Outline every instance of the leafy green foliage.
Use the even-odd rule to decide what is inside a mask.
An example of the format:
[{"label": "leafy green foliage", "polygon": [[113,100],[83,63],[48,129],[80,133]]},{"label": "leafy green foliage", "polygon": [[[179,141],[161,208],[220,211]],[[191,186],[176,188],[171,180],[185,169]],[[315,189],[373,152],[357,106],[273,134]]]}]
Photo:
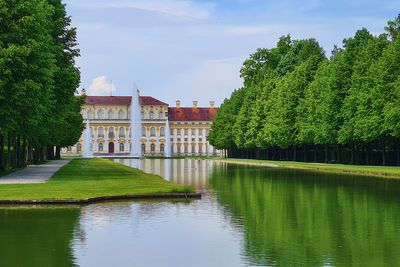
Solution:
[{"label": "leafy green foliage", "polygon": [[[383,154],[383,164],[385,164],[385,154],[388,149],[394,153],[400,164],[400,70],[400,38],[398,33],[400,26],[400,15],[393,21],[389,21],[385,29],[389,33],[374,36],[365,28],[358,30],[353,37],[344,39],[342,49],[335,45],[329,60],[325,57],[324,51],[315,39],[291,40],[289,35],[281,37],[275,48],[260,48],[245,61],[241,70],[241,76],[244,80],[244,87],[240,90],[242,97],[240,108],[233,110],[231,105],[221,105],[213,125],[214,137],[208,140],[220,149],[247,151],[259,151],[271,148],[285,150],[302,146],[313,145],[315,149],[322,144],[325,148],[325,163],[328,159],[327,149],[343,145],[354,152],[356,144],[361,151],[363,147],[380,146]],[[229,133],[223,139],[230,141],[216,143],[218,131],[229,128]],[[225,121],[218,114],[232,114],[236,114]],[[340,150],[336,154],[339,160]],[[237,156],[249,155],[242,153]],[[256,154],[251,153],[251,158]]]}]

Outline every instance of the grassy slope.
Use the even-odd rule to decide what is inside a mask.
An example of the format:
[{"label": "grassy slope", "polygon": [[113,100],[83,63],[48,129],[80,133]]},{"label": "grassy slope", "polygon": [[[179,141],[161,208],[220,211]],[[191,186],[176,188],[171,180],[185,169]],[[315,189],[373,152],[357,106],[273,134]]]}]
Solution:
[{"label": "grassy slope", "polygon": [[45,183],[41,184],[0,185],[0,199],[83,199],[92,197],[113,195],[136,194],[166,193],[175,192],[193,192],[195,189],[182,186],[165,180],[158,176],[145,173],[139,170],[118,164],[105,159],[74,159],[70,163],[63,167],[49,180]]},{"label": "grassy slope", "polygon": [[220,159],[223,160],[235,162],[240,162],[258,164],[272,164],[287,168],[295,168],[310,169],[322,171],[343,172],[353,173],[366,175],[383,176],[387,176],[393,178],[400,178],[400,167],[382,166],[376,166],[354,165],[333,164],[311,163],[296,162],[286,161],[275,161],[259,160],[237,159]]}]

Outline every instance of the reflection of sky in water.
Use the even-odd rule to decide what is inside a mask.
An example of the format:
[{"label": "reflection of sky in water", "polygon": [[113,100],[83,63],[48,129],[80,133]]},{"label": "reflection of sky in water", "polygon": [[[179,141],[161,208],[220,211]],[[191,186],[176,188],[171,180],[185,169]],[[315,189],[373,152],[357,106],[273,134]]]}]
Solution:
[{"label": "reflection of sky in water", "polygon": [[198,189],[205,189],[209,188],[207,179],[208,175],[213,169],[213,165],[218,164],[214,161],[191,159],[129,159],[117,158],[113,161],[135,168],[138,168],[145,172],[159,175],[165,179],[174,182],[178,184],[195,186]]},{"label": "reflection of sky in water", "polygon": [[196,200],[189,202],[176,202],[164,201],[156,202],[106,203],[90,205],[82,210],[81,221],[81,227],[87,237],[83,240],[74,239],[73,247],[77,265],[82,266],[232,266],[245,265],[241,256],[242,234],[238,234],[237,230],[228,223],[230,219],[228,214],[224,214],[218,205],[207,195],[201,200]]},{"label": "reflection of sky in water", "polygon": [[[73,244],[75,257],[78,265],[85,266],[232,266],[245,265],[245,260],[241,255],[243,240],[241,229],[238,225],[233,226],[229,223],[232,219],[213,198],[210,192],[204,191],[202,199],[189,201],[147,201],[112,203],[106,203],[90,205],[82,209],[81,222],[81,231],[85,233],[85,239],[79,239],[75,238]],[[165,179],[180,184],[194,186],[198,189],[209,189],[207,178],[208,173],[212,170],[213,163],[205,160],[187,159],[124,159],[118,158],[113,161],[135,168],[138,168],[145,172],[159,175]]]}]

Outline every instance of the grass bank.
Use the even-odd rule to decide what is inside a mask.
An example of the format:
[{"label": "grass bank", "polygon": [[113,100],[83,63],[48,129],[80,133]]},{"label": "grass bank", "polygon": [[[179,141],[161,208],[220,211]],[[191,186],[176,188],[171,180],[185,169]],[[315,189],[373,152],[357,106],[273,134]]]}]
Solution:
[{"label": "grass bank", "polygon": [[8,184],[0,185],[0,199],[80,199],[84,199],[102,196],[148,194],[171,193],[190,193],[195,191],[192,187],[185,187],[165,180],[158,176],[145,173],[139,170],[135,169],[104,159],[94,158],[96,159],[75,159],[55,173],[54,176],[45,183],[39,184]]},{"label": "grass bank", "polygon": [[400,167],[386,166],[376,166],[354,165],[334,164],[312,163],[297,162],[287,161],[275,161],[261,160],[239,159],[218,159],[218,160],[235,163],[252,165],[259,166],[273,167],[290,168],[305,169],[309,170],[330,172],[343,173],[348,173],[364,175],[384,177],[393,178],[400,178]]}]

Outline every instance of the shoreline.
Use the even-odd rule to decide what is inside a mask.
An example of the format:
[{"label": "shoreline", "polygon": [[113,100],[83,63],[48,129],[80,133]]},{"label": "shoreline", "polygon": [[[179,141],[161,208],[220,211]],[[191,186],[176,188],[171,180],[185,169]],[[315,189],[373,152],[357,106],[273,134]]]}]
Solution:
[{"label": "shoreline", "polygon": [[[314,171],[321,172],[325,172],[343,174],[352,174],[357,175],[378,177],[383,178],[396,179],[400,179],[400,167],[386,167],[389,168],[398,168],[398,173],[385,172],[384,170],[380,171],[374,170],[358,170],[355,168],[362,168],[360,169],[371,168],[386,168],[378,166],[356,165],[342,165],[334,164],[314,163],[294,162],[284,161],[280,164],[279,162],[275,161],[269,161],[246,159],[216,159],[222,162],[243,165],[278,168],[295,169]],[[297,165],[307,165],[309,166],[296,166]],[[349,169],[354,168],[356,169]]]},{"label": "shoreline", "polygon": [[163,199],[201,199],[201,193],[157,193],[153,194],[147,194],[125,195],[116,195],[95,197],[84,199],[38,199],[4,200],[0,200],[0,204],[25,204],[29,205],[36,204],[42,205],[41,204],[65,205],[74,204],[89,204],[108,201],[123,200],[135,200],[152,199],[156,200]]}]

